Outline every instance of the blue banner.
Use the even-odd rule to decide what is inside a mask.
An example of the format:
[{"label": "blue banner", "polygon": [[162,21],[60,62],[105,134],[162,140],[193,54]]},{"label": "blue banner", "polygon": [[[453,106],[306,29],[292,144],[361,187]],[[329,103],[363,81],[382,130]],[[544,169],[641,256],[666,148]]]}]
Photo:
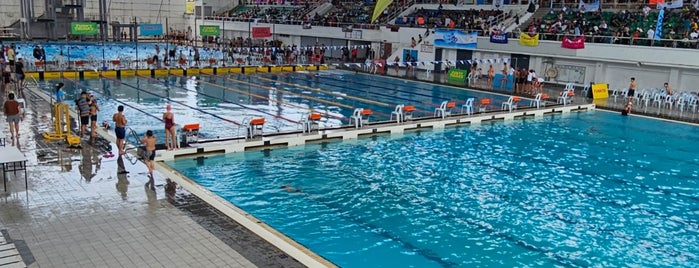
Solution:
[{"label": "blue banner", "polygon": [[163,29],[162,24],[140,24],[139,27],[141,36],[158,36],[163,35]]},{"label": "blue banner", "polygon": [[460,30],[456,30],[436,29],[435,32],[435,38],[434,42],[435,46],[445,48],[468,49],[472,50],[476,49],[477,41],[477,32],[467,33]]},{"label": "blue banner", "polygon": [[657,23],[655,31],[654,38],[656,40],[660,40],[662,35],[662,25],[664,17],[664,13],[665,11],[666,10],[662,9],[659,11]]},{"label": "blue banner", "polygon": [[506,44],[508,43],[508,39],[507,34],[491,34],[490,38],[490,42],[493,43]]}]

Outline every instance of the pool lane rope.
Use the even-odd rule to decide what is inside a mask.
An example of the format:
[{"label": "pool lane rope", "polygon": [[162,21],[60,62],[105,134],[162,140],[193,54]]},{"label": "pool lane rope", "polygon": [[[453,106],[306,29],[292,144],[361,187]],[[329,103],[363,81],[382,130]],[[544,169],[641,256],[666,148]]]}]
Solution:
[{"label": "pool lane rope", "polygon": [[[270,90],[274,90],[291,95],[300,97],[299,98],[312,100],[318,102],[326,103],[350,109],[353,109],[357,107],[326,100],[321,99],[313,97],[302,95],[304,94],[295,93],[285,90],[274,87],[267,86],[253,83],[241,80],[235,79],[225,76],[211,74],[207,74],[203,73],[205,75],[223,79],[232,82],[265,89]],[[381,113],[375,112],[373,114],[389,117],[389,115]],[[310,112],[313,112],[312,108]]]},{"label": "pool lane rope", "polygon": [[[407,101],[406,105],[412,102],[418,103],[424,105],[435,108],[439,107],[439,105],[429,102],[413,100],[408,98],[400,97],[394,95],[384,94],[376,92],[370,92],[370,94],[381,96],[394,100],[399,99]],[[335,87],[342,88],[355,91],[365,92],[360,89],[356,89],[340,85],[336,85],[325,82],[313,81],[319,84],[324,84]],[[407,92],[402,90],[394,89],[383,87],[391,91],[402,92],[408,94],[418,95],[422,96],[431,97],[430,95],[420,94],[415,93],[411,92]],[[433,111],[424,110],[420,109],[415,110],[427,114],[431,114]],[[312,81],[312,79],[302,77],[298,79],[303,79],[307,81]],[[350,81],[346,81],[338,80],[346,83],[353,83]],[[289,77],[297,73],[290,73],[288,76]],[[298,75],[307,76],[311,75],[305,74],[300,74]],[[373,85],[368,85],[371,87],[378,87]],[[332,80],[337,80],[336,78]]]},{"label": "pool lane rope", "polygon": [[172,85],[166,81],[164,82],[158,79],[147,76],[139,75],[135,76],[165,84],[168,86],[171,86],[185,90],[189,92],[195,92],[198,94],[211,98],[219,100],[225,103],[233,104],[241,107],[245,109],[256,111],[276,118],[282,119],[289,122],[297,124],[302,124],[302,122],[294,120],[278,115],[273,114],[259,109],[253,108],[218,97],[198,91],[189,89],[188,88],[176,85]]},{"label": "pool lane rope", "polygon": [[212,113],[206,111],[196,107],[191,106],[179,101],[174,100],[170,98],[159,94],[153,93],[132,85],[123,82],[117,79],[104,76],[100,74],[101,78],[117,82],[121,84],[143,92],[169,101],[192,109],[208,115],[213,116],[213,117],[238,126],[244,125],[234,120],[225,118]]},{"label": "pool lane rope", "polygon": [[[113,100],[123,105],[132,109],[140,112],[146,115],[154,118],[161,122],[165,122],[162,120],[163,119],[156,116],[141,110],[138,108],[134,106],[119,100],[115,98],[110,98]],[[92,90],[91,88],[81,83],[71,79],[64,76],[62,78],[77,86],[79,86]],[[105,96],[104,91],[103,89],[102,91],[102,95]]]},{"label": "pool lane rope", "polygon": [[261,76],[257,76],[256,78],[270,82],[275,83],[283,84],[313,91],[332,95],[349,99],[357,100],[358,101],[385,107],[393,107],[393,105],[386,103],[367,99],[348,95],[325,90],[318,88],[311,87],[298,84],[291,83],[267,78]]},{"label": "pool lane rope", "polygon": [[[284,105],[295,108],[303,110],[308,110],[311,112],[318,112],[315,110],[310,108],[292,104],[286,103],[285,102],[272,99],[259,95],[239,90],[229,87],[201,80],[196,81],[200,83],[209,85],[237,93],[254,97],[267,100],[271,102],[279,103],[280,105]],[[325,112],[325,115],[339,120],[350,120],[347,118],[341,117]],[[170,76],[178,77],[188,79],[187,77],[179,75],[170,74]],[[254,85],[255,87],[259,87],[258,85]]]},{"label": "pool lane rope", "polygon": [[297,96],[301,98],[312,100],[317,102],[329,104],[350,109],[354,109],[355,107],[348,105],[342,104],[337,102],[325,100],[318,98],[302,95],[304,94],[295,93],[285,90],[274,87],[268,86],[263,85],[235,79],[223,76],[216,75],[204,73],[201,74],[214,77],[221,78],[233,82],[261,88],[268,90],[273,90],[290,95]]}]

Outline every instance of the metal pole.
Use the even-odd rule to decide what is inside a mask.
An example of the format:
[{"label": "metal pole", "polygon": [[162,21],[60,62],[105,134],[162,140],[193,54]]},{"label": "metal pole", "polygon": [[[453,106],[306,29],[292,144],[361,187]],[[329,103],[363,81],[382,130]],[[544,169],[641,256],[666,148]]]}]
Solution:
[{"label": "metal pole", "polygon": [[[202,0],[201,11],[201,17],[202,21],[201,25],[204,25],[204,16],[205,4]],[[194,46],[196,47],[196,37],[195,40]],[[201,31],[200,34],[202,34]],[[203,37],[202,38],[203,40]],[[202,45],[203,47],[203,44]]]},{"label": "metal pole", "polygon": [[[138,38],[134,38],[136,47],[136,70],[138,70],[139,66],[140,61],[139,63],[138,50]],[[134,28],[137,23],[137,19],[135,16],[133,19],[134,24],[133,22]]]},{"label": "metal pole", "polygon": [[167,58],[169,55],[169,34],[168,19],[166,16],[165,21],[165,28],[166,26],[165,34],[166,32],[165,40],[166,44],[165,51],[165,55],[163,59],[163,60],[167,61],[169,59]]}]

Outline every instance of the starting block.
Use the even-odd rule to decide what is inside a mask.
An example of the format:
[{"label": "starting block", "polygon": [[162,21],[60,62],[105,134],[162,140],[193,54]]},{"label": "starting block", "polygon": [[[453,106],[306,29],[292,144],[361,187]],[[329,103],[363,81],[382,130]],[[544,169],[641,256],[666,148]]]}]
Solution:
[{"label": "starting block", "polygon": [[250,138],[251,139],[257,136],[262,136],[263,134],[263,129],[265,122],[265,118],[253,118],[248,121],[246,125],[247,127],[247,133],[246,138]]},{"label": "starting block", "polygon": [[181,141],[185,143],[185,144],[196,143],[198,142],[200,125],[197,123],[193,123],[195,124],[187,124],[182,127]]},{"label": "starting block", "polygon": [[303,120],[303,133],[307,132],[309,133],[315,130],[317,131],[319,128],[319,121],[320,121],[322,117],[320,113],[310,113],[308,117]]}]

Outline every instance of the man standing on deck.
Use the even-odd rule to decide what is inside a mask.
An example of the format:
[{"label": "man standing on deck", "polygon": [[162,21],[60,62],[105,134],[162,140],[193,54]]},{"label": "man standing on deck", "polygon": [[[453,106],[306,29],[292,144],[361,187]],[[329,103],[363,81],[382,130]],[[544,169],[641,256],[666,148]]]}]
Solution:
[{"label": "man standing on deck", "polygon": [[115,133],[118,141],[116,141],[119,153],[119,157],[120,156],[125,154],[124,147],[124,141],[126,134],[125,128],[127,121],[126,117],[123,115],[124,107],[123,105],[118,105],[118,112],[113,115],[113,120],[115,123]]},{"label": "man standing on deck", "polygon": [[76,100],[76,108],[80,118],[80,125],[81,123],[80,132],[80,137],[84,137],[83,136],[86,131],[87,125],[89,124],[90,112],[90,104],[89,100],[87,96],[87,92],[83,91],[80,95],[80,98]]}]

